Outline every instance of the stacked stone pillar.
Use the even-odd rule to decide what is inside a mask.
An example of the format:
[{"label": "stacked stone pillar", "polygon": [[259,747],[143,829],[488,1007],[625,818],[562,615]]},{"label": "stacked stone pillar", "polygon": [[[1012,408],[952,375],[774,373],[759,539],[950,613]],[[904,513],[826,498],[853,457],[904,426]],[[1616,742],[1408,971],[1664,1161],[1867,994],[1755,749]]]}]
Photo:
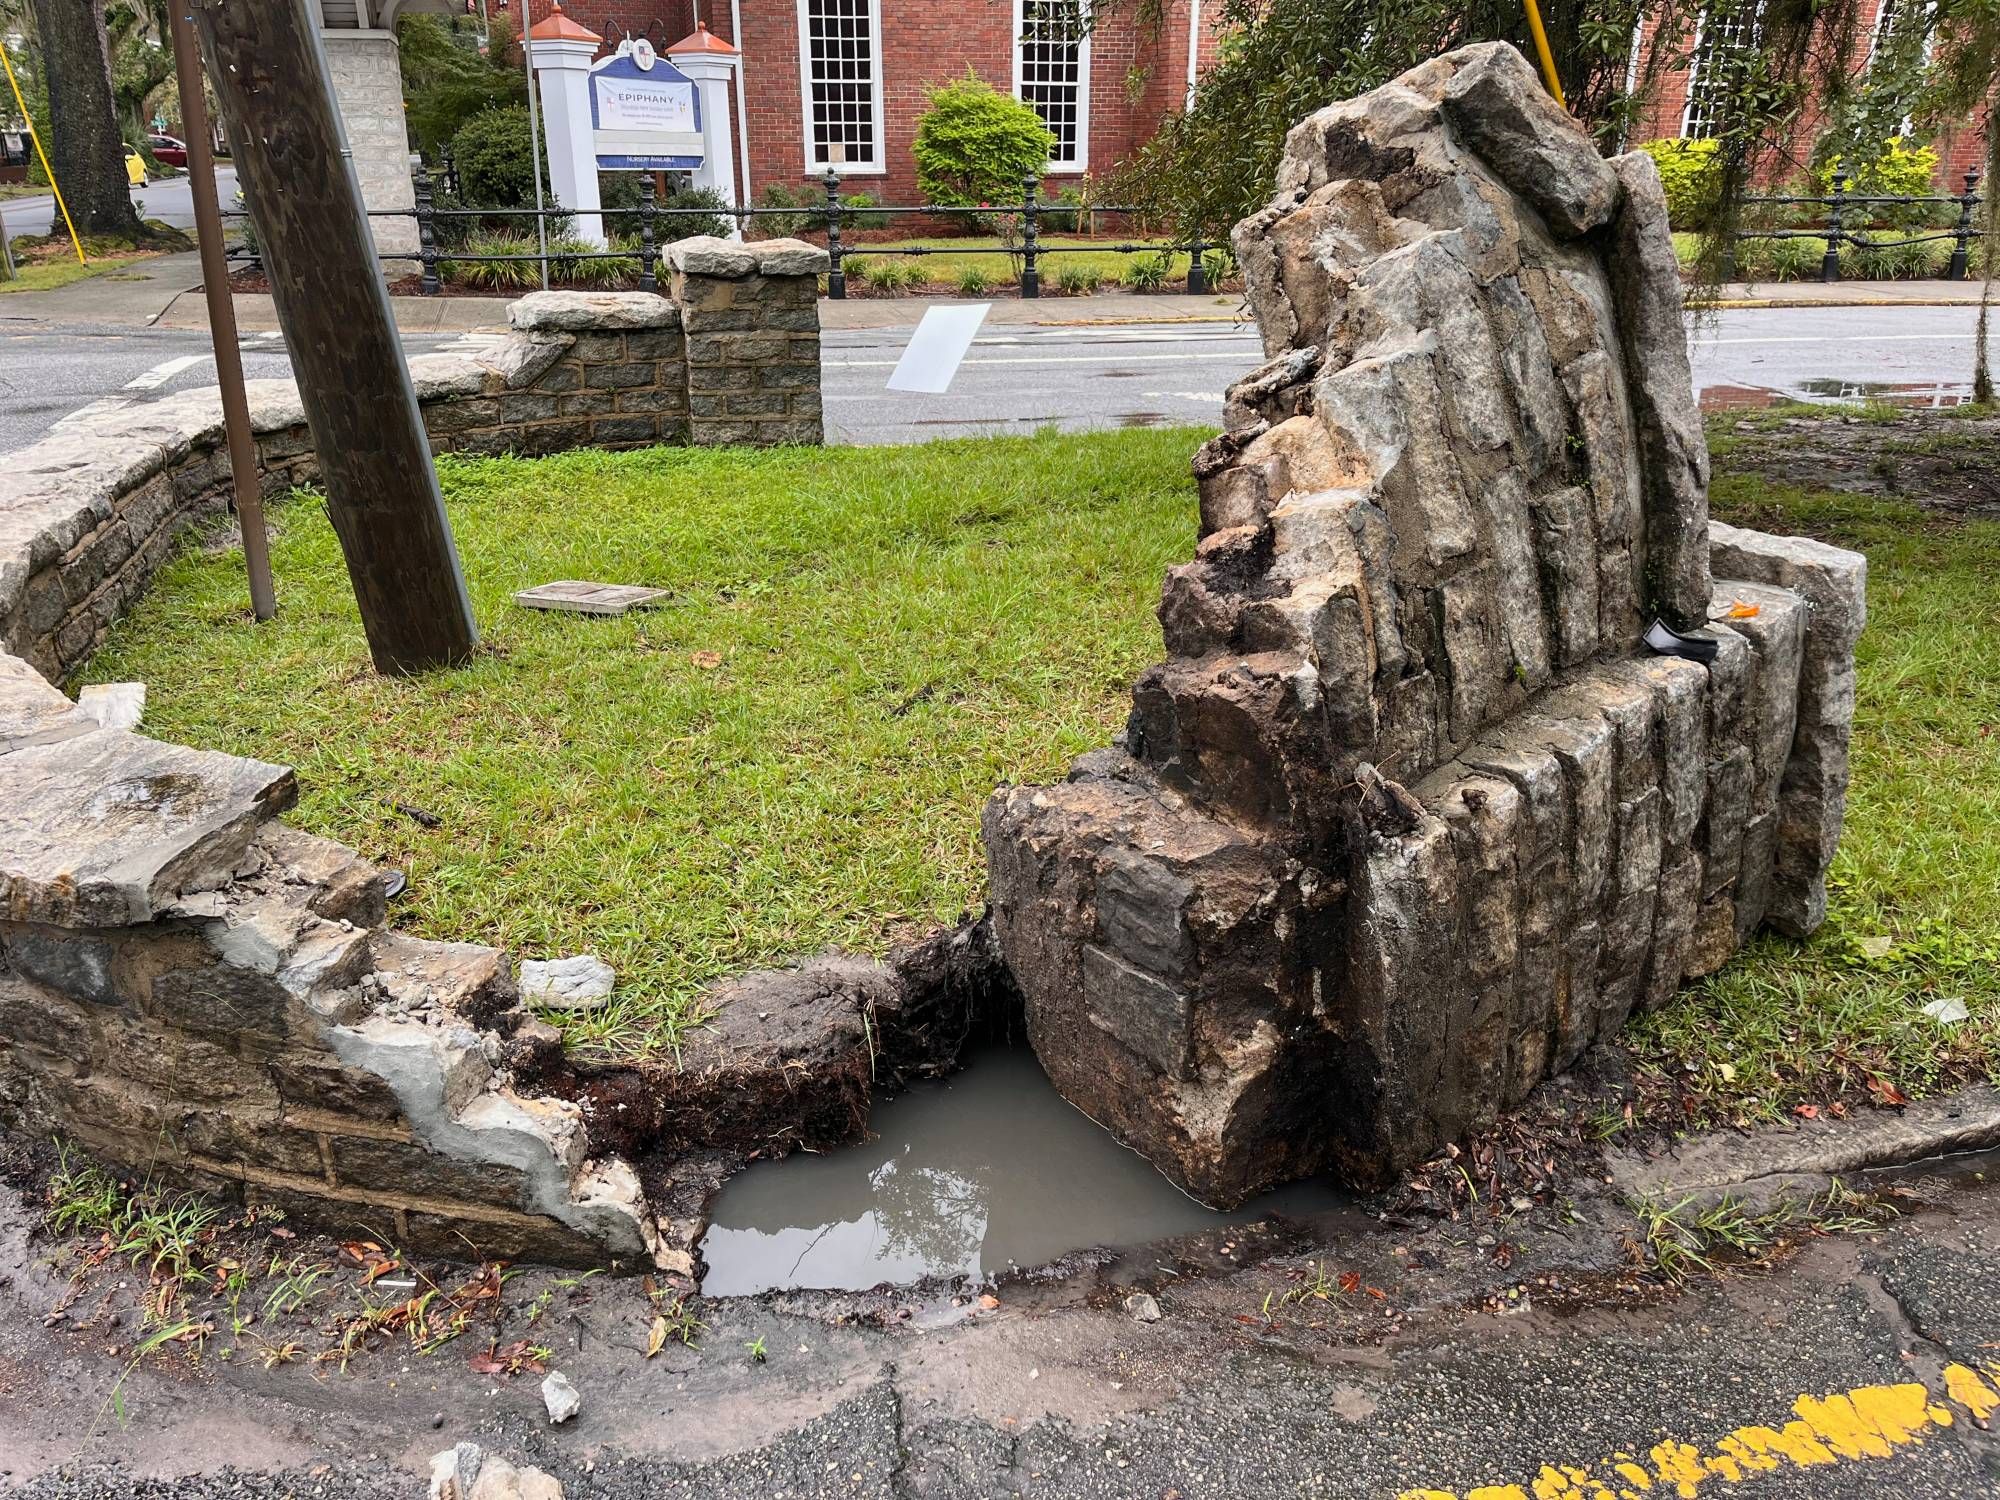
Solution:
[{"label": "stacked stone pillar", "polygon": [[673,300],[679,305],[686,338],[689,441],[694,446],[796,444],[823,442],[817,278],[828,269],[827,252],[795,239],[740,244],[714,237],[693,237],[667,247]]},{"label": "stacked stone pillar", "polygon": [[[1866,560],[1825,544],[1708,526],[1708,466],[1687,358],[1678,277],[1657,170],[1640,153],[1606,161],[1510,46],[1489,43],[1448,54],[1297,124],[1288,137],[1275,198],[1232,236],[1269,362],[1230,389],[1222,433],[1196,456],[1203,534],[1193,562],[1170,571],[1159,607],[1168,659],[1140,676],[1123,745],[1084,758],[1062,785],[1000,792],[985,816],[996,934],[1024,993],[1029,1038],[1059,1090],[1202,1200],[1226,1207],[1279,1180],[1325,1170],[1373,1187],[1525,1098],[1543,1078],[1726,959],[1760,925],[1803,936],[1822,920],[1843,803]],[[1655,620],[1691,638],[1665,655],[1644,644]]]}]

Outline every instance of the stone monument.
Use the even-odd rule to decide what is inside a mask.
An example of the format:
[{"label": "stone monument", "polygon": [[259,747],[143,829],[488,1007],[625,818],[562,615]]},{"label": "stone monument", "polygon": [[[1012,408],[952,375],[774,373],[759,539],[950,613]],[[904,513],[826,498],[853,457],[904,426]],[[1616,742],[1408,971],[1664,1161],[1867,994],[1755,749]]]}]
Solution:
[{"label": "stone monument", "polygon": [[1082,757],[1061,786],[1002,789],[983,818],[997,936],[1026,997],[1028,1036],[1059,1090],[1202,1201],[1227,1207],[1274,1183],[1328,1170],[1359,1186],[1378,1184],[1493,1116],[1691,978],[1713,972],[1760,925],[1803,936],[1819,924],[1842,815],[1866,561],[1834,547],[1709,524],[1708,462],[1686,355],[1681,288],[1656,168],[1640,153],[1605,160],[1507,44],[1463,48],[1305,120],[1289,133],[1274,199],[1233,233],[1268,361],[1227,393],[1223,433],[1195,455],[1202,525],[1195,560],[1168,573],[1159,610],[1168,660],[1141,675],[1122,743]]}]

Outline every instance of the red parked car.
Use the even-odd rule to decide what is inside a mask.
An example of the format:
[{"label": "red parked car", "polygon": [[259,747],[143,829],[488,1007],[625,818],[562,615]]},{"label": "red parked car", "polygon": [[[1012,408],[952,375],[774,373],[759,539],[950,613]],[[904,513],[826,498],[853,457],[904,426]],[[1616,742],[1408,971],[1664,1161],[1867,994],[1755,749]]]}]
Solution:
[{"label": "red parked car", "polygon": [[151,134],[149,138],[152,154],[161,164],[182,168],[187,166],[187,147],[183,141],[165,134]]}]

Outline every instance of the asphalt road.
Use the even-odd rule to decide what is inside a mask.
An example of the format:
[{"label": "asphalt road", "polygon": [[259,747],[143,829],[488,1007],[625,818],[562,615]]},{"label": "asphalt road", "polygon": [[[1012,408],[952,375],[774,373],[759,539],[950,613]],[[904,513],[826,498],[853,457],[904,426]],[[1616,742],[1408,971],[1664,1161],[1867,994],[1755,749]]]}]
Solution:
[{"label": "asphalt road", "polygon": [[[1886,1231],[1818,1239],[1765,1273],[1698,1277],[1684,1288],[1631,1281],[1618,1246],[1590,1224],[1410,1222],[1338,1232],[1312,1251],[1263,1264],[1152,1276],[1163,1318],[1143,1325],[1120,1310],[1122,1271],[999,1286],[999,1308],[936,1325],[866,1298],[703,1301],[701,1349],[643,1353],[648,1307],[630,1282],[606,1277],[577,1297],[556,1289],[534,1339],[583,1393],[581,1416],[551,1429],[532,1377],[493,1377],[466,1369],[483,1333],[422,1358],[391,1338],[339,1363],[303,1357],[332,1337],[315,1329],[295,1360],[272,1368],[218,1353],[126,1360],[138,1314],[95,1290],[50,1316],[65,1287],[17,1200],[0,1197],[0,1292],[11,1335],[0,1347],[0,1486],[31,1500],[246,1496],[418,1500],[427,1457],[461,1439],[559,1476],[569,1500],[752,1496],[964,1500],[1023,1494],[1081,1500],[1223,1500],[1277,1495],[1356,1500],[1635,1500],[1726,1495],[1752,1500],[1961,1500],[2000,1493],[2000,1442],[1989,1432],[2000,1321],[2000,1200],[1967,1172],[1953,1189],[1925,1182]],[[1298,1296],[1311,1268],[1355,1271],[1365,1290]]]},{"label": "asphalt road", "polygon": [[[978,338],[948,392],[935,396],[888,392],[886,382],[910,336],[909,329],[829,331],[822,360],[829,436],[835,442],[867,444],[1034,430],[1049,423],[1072,428],[1218,423],[1224,387],[1261,361],[1254,330],[1223,323],[996,328]],[[1921,402],[1956,401],[1968,391],[1976,308],[1960,307],[1751,309],[1720,313],[1693,330],[1693,364],[1706,403],[1763,403],[1780,396],[1843,400],[1877,393]],[[93,402],[140,403],[215,379],[205,331],[9,325],[0,303],[0,452],[32,442],[64,415]],[[253,378],[284,374],[289,367],[278,335],[245,335],[246,369]],[[406,337],[412,354],[439,347],[453,336]]]},{"label": "asphalt road", "polygon": [[[191,228],[194,223],[190,181],[184,176],[155,182],[133,190],[134,199],[144,218],[157,219],[177,227]],[[8,236],[46,234],[55,222],[55,203],[51,196],[15,199],[0,205],[0,213]],[[232,208],[236,187],[236,175],[234,167],[217,166],[218,195],[225,212]]]}]

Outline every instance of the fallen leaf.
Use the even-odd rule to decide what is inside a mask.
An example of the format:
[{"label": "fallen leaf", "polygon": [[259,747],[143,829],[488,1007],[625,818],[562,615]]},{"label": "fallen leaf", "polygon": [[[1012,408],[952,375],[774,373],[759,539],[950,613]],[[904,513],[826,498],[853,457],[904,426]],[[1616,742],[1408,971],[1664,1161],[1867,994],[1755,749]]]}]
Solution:
[{"label": "fallen leaf", "polygon": [[1736,1075],[1736,1070],[1733,1064],[1725,1062],[1715,1064],[1719,1076],[1726,1082],[1734,1082]]},{"label": "fallen leaf", "polygon": [[1345,1293],[1351,1294],[1359,1290],[1361,1285],[1359,1273],[1351,1271],[1341,1272],[1338,1278],[1340,1289]]},{"label": "fallen leaf", "polygon": [[1874,935],[1862,940],[1859,946],[1864,955],[1872,959],[1881,959],[1887,957],[1894,949],[1894,939],[1886,935]]},{"label": "fallen leaf", "polygon": [[1738,602],[1733,604],[1723,617],[1725,619],[1749,619],[1758,617],[1761,612],[1761,606],[1742,602]]},{"label": "fallen leaf", "polygon": [[1939,997],[1928,1002],[1920,1008],[1921,1013],[1941,1023],[1952,1024],[1962,1022],[1969,1018],[1969,1011],[1963,999],[1956,997]]},{"label": "fallen leaf", "polygon": [[1870,1076],[1866,1081],[1866,1086],[1878,1104],[1884,1107],[1902,1107],[1910,1102],[1907,1095],[1891,1081]]},{"label": "fallen leaf", "polygon": [[669,1328],[667,1320],[662,1316],[656,1316],[652,1321],[646,1349],[646,1357],[650,1359],[660,1353],[668,1336]]},{"label": "fallen leaf", "polygon": [[1377,1300],[1386,1300],[1387,1293],[1379,1288],[1372,1286],[1363,1287],[1363,1289],[1367,1295]]},{"label": "fallen leaf", "polygon": [[710,650],[698,650],[691,653],[690,659],[695,666],[704,670],[711,670],[721,666],[723,659],[721,654]]},{"label": "fallen leaf", "polygon": [[1821,1113],[1817,1105],[1807,1104],[1802,1104],[1795,1107],[1793,1113],[1797,1116],[1804,1119],[1817,1119]]},{"label": "fallen leaf", "polygon": [[1000,1305],[1000,1299],[990,1294],[982,1294],[978,1300],[978,1304],[982,1309],[989,1310],[997,1309]]}]

